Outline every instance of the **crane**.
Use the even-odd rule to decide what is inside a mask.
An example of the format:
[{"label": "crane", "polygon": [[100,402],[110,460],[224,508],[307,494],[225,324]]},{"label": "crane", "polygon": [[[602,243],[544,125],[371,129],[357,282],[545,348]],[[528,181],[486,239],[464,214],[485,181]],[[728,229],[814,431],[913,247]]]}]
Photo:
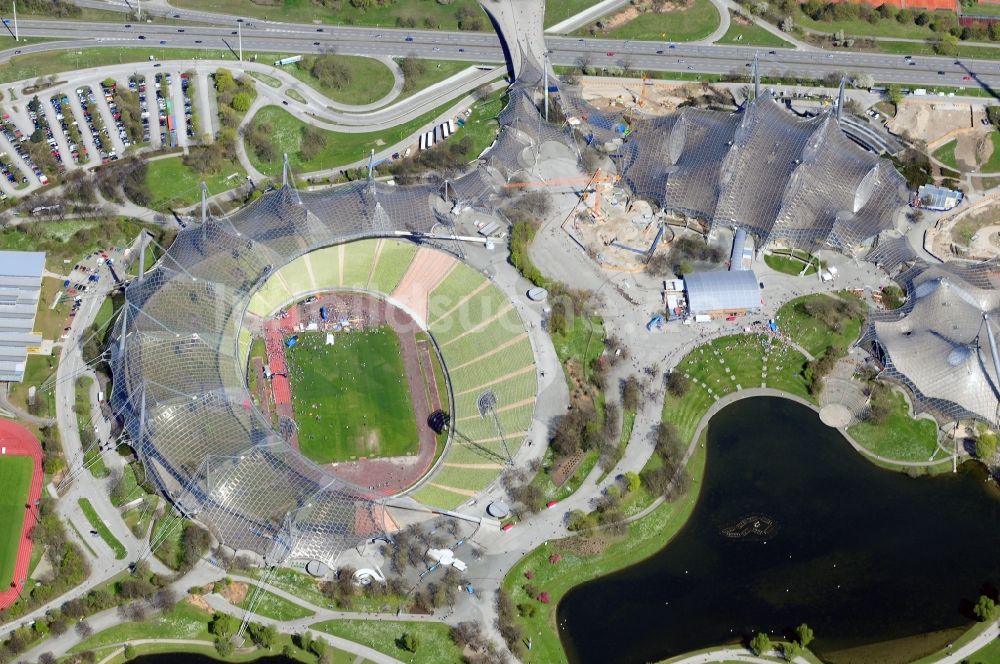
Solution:
[{"label": "crane", "polygon": [[602,194],[600,185],[607,184],[613,185],[620,181],[620,176],[602,173],[601,169],[597,169],[593,176],[581,178],[562,178],[540,181],[513,182],[507,184],[504,188],[559,187],[577,185],[584,185],[583,189],[580,194],[580,200],[586,202],[591,192],[595,194],[593,210],[597,217],[601,217],[601,198]]}]

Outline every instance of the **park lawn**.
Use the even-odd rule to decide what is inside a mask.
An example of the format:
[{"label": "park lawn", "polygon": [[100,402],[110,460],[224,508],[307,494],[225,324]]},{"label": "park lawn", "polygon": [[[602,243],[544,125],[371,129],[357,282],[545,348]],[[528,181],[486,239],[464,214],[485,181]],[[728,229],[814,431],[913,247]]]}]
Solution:
[{"label": "park lawn", "polygon": [[[310,625],[310,628],[366,645],[390,656],[408,662],[419,664],[456,664],[463,661],[461,652],[450,636],[450,626],[442,622],[342,620],[331,620]],[[418,643],[415,654],[403,649],[399,641],[405,632],[416,636]]]},{"label": "park lawn", "polygon": [[[931,42],[919,43],[902,41],[880,40],[876,43],[878,50],[884,53],[903,55],[918,55],[939,56]],[[1000,46],[980,45],[975,45],[959,42],[955,56],[962,58],[989,59],[1000,59]],[[972,85],[977,86],[973,81]]]},{"label": "park lawn", "polygon": [[[640,520],[629,524],[626,535],[611,539],[602,552],[596,555],[582,552],[576,537],[546,543],[532,551],[518,562],[505,577],[502,586],[512,597],[514,604],[529,603],[536,607],[535,616],[519,618],[526,634],[532,637],[532,648],[525,659],[525,664],[547,664],[567,661],[556,628],[556,607],[564,595],[575,586],[633,564],[651,556],[668,544],[688,520],[697,502],[705,466],[706,453],[704,447],[698,445],[687,466],[693,486],[678,502],[665,502]],[[544,604],[528,597],[523,587],[527,581],[525,574],[529,569],[535,574],[530,583],[550,595],[550,604]],[[555,564],[548,560],[555,553],[560,559]]]},{"label": "park lawn", "polygon": [[122,498],[116,500],[113,496],[111,502],[115,507],[119,507],[139,497],[145,493],[142,488],[138,484],[134,469],[134,464],[126,464],[122,474],[122,480],[124,487],[122,494]]},{"label": "park lawn", "polygon": [[159,242],[163,232],[162,228],[156,228],[122,218],[105,219],[69,219],[61,221],[26,223],[0,231],[0,249],[20,251],[46,251],[46,269],[59,274],[69,271],[75,263],[96,249],[129,245],[143,228],[148,228]]},{"label": "park lawn", "polygon": [[161,542],[154,551],[154,555],[170,568],[178,571],[183,563],[183,534],[188,522],[183,521],[178,517],[169,513],[155,520],[148,540]]},{"label": "park lawn", "polygon": [[980,166],[979,171],[983,173],[993,173],[1000,172],[1000,131],[993,131],[991,134],[991,139],[993,151],[988,161]]},{"label": "park lawn", "polygon": [[[233,14],[244,18],[265,19],[273,21],[335,25],[357,25],[389,28],[397,26],[397,20],[413,18],[417,24],[416,29],[426,29],[425,18],[435,22],[438,28],[444,30],[456,30],[458,26],[455,14],[459,8],[470,7],[480,15],[484,14],[475,0],[454,0],[447,4],[422,0],[399,0],[362,9],[349,2],[342,3],[335,9],[323,9],[311,0],[283,0],[277,6],[273,4],[260,4],[243,0],[171,0],[172,7]],[[490,23],[483,17],[482,31],[491,31]],[[391,40],[387,34],[386,41]]]},{"label": "park lawn", "polygon": [[0,485],[3,489],[0,494],[0,534],[0,587],[7,588],[12,583],[18,554],[24,518],[34,467],[33,459],[29,456],[12,456],[2,455],[0,459]]},{"label": "park lawn", "polygon": [[357,105],[369,104],[381,99],[392,90],[395,78],[392,71],[382,62],[373,58],[357,56],[336,55],[322,56],[333,58],[336,64],[342,66],[348,74],[347,84],[334,86],[325,85],[311,73],[312,66],[318,56],[307,55],[300,61],[282,69],[296,78],[334,101],[344,104]]},{"label": "park lawn", "polygon": [[748,25],[738,24],[733,14],[729,29],[715,44],[729,44],[747,46],[757,46],[777,48],[792,48],[793,45],[754,23]]},{"label": "park lawn", "polygon": [[[52,356],[40,355],[28,355],[23,380],[18,383],[9,383],[8,388],[8,398],[11,403],[24,410],[28,410],[28,392],[31,386],[39,388],[50,378],[54,375],[59,358],[58,351],[54,350]],[[37,415],[44,417],[52,417],[55,413],[55,399],[54,388],[47,391],[36,390]]]},{"label": "park lawn", "polygon": [[[69,315],[72,305],[73,297],[64,292],[63,280],[52,277],[43,277],[39,301],[33,330],[47,340],[57,341],[62,335],[64,328],[69,325]],[[58,304],[53,308],[52,306],[58,296]]]},{"label": "park lawn", "polygon": [[[765,263],[770,268],[783,273],[795,276],[802,274],[805,276],[815,274],[821,263],[818,259],[802,251],[793,250],[789,256],[788,252],[778,253],[766,253],[764,257]],[[803,260],[798,260],[794,257],[800,257]],[[801,272],[805,267],[805,273]],[[805,266],[808,260],[809,265]]]},{"label": "park lawn", "polygon": [[279,88],[282,86],[282,82],[278,79],[269,75],[259,72],[251,71],[248,72],[251,77],[273,88]]},{"label": "park lawn", "polygon": [[933,154],[934,158],[953,169],[958,170],[959,168],[956,160],[955,151],[957,140],[952,140],[935,150]]},{"label": "park lawn", "polygon": [[406,98],[430,86],[447,79],[473,66],[475,63],[464,61],[448,61],[422,60],[425,66],[424,71],[412,78],[404,80],[404,87],[397,98],[392,101],[394,103]]},{"label": "park lawn", "polygon": [[[738,334],[718,338],[693,350],[679,362],[675,369],[687,375],[692,384],[681,398],[668,393],[665,397],[662,417],[663,421],[673,423],[678,429],[682,440],[691,440],[701,419],[717,399],[743,388],[761,387],[762,383],[768,387],[782,390],[811,401],[803,374],[807,359],[802,354],[776,339],[771,344],[765,365],[763,349],[769,338],[761,334]],[[762,375],[766,366],[767,376]]]},{"label": "park lawn", "polygon": [[932,458],[939,450],[937,442],[937,427],[933,421],[925,418],[917,419],[910,416],[907,402],[904,395],[895,389],[893,393],[894,405],[893,410],[884,423],[878,424],[866,420],[848,428],[847,432],[858,443],[874,454],[898,461],[926,461]]},{"label": "park lawn", "polygon": [[110,473],[103,460],[97,443],[88,446],[87,441],[94,440],[90,394],[89,390],[94,380],[89,376],[82,376],[76,380],[74,412],[77,418],[78,429],[82,445],[87,448],[84,454],[84,463],[88,470],[95,478],[100,479],[108,477]]},{"label": "park lawn", "polygon": [[123,560],[127,554],[127,551],[125,547],[110,531],[104,521],[101,520],[91,502],[86,498],[81,498],[78,502],[83,512],[91,526],[113,551],[117,560]]},{"label": "park lawn", "polygon": [[[291,661],[313,664],[318,660],[313,653],[304,651],[296,646],[292,636],[287,634],[279,634],[269,651],[255,647],[243,652],[234,653],[226,658],[225,662],[252,662],[262,657],[288,657]],[[145,643],[134,646],[136,656],[144,655],[190,653],[200,655],[207,660],[218,661],[218,652],[212,642],[206,640],[204,644],[186,643]],[[326,652],[328,664],[353,664],[356,660],[356,655],[328,646]],[[125,659],[123,653],[119,653],[107,660],[102,660],[102,664],[123,664],[127,661],[135,661]]]},{"label": "park lawn", "polygon": [[830,346],[843,351],[859,337],[863,319],[857,318],[846,321],[842,331],[838,332],[807,313],[804,308],[805,303],[811,301],[820,301],[824,298],[835,299],[825,294],[813,294],[794,299],[782,305],[777,314],[776,321],[780,330],[815,356],[819,356]]},{"label": "park lawn", "polygon": [[[363,133],[346,133],[326,131],[327,145],[317,156],[308,161],[303,161],[300,154],[304,123],[278,106],[265,106],[258,111],[252,122],[268,122],[272,127],[271,138],[278,155],[287,153],[293,170],[299,173],[318,171],[346,165],[367,158],[371,149],[380,150],[384,147],[398,143],[432,121],[455,104],[454,99],[410,121],[390,127],[380,131]],[[266,175],[275,176],[281,173],[281,158],[276,158],[269,162],[262,162],[253,151],[248,149],[249,158],[256,169]]]},{"label": "park lawn", "polygon": [[798,10],[793,17],[794,24],[799,27],[825,33],[831,34],[841,30],[849,36],[883,37],[907,39],[929,39],[935,36],[929,25],[919,26],[914,23],[902,24],[895,20],[879,20],[873,23],[860,19],[837,21],[814,20],[804,13]]},{"label": "park lawn", "polygon": [[[8,63],[0,65],[0,83],[7,83],[89,68],[103,67],[116,64],[148,61],[150,54],[159,61],[221,59],[238,62],[238,57],[228,50],[170,48],[166,46],[145,46],[114,48],[88,48],[58,51],[45,51],[12,57]],[[276,53],[260,59],[266,62],[270,62],[287,54]],[[257,53],[245,50],[244,59],[253,61],[257,59]]]},{"label": "park lawn", "polygon": [[242,609],[246,609],[249,605],[252,596],[254,600],[252,612],[258,615],[280,621],[288,621],[313,616],[314,612],[273,593],[255,586],[250,586],[247,594],[243,601],[237,605]]},{"label": "park lawn", "polygon": [[[605,31],[598,31],[594,36],[610,39],[620,39],[682,41],[692,41],[705,38],[719,26],[721,19],[718,11],[709,0],[693,0],[691,7],[685,9],[663,12],[648,11],[613,29]],[[592,35],[588,25],[572,34],[581,36]]]},{"label": "park lawn", "polygon": [[238,163],[229,162],[217,173],[202,177],[184,164],[181,156],[148,161],[146,181],[152,195],[151,208],[164,211],[177,207],[187,207],[201,201],[201,184],[203,180],[207,184],[209,195],[219,194],[242,184],[245,180],[245,171]]},{"label": "park lawn", "polygon": [[398,337],[389,327],[381,327],[364,332],[338,333],[333,346],[325,345],[325,334],[321,332],[299,333],[297,345],[286,350],[300,451],[312,460],[323,464],[360,458],[393,457],[416,453],[418,442],[414,410],[406,379]]},{"label": "park lawn", "polygon": [[561,0],[555,1],[547,2],[545,8],[544,27],[547,28],[563,21],[597,4],[600,0]]},{"label": "park lawn", "polygon": [[213,637],[208,633],[208,623],[213,614],[194,606],[187,602],[181,601],[170,610],[147,621],[139,622],[123,622],[93,635],[82,641],[69,650],[70,654],[99,649],[141,639],[190,639],[211,641]]},{"label": "park lawn", "polygon": [[466,136],[472,137],[472,144],[464,157],[469,161],[475,159],[496,140],[499,130],[499,114],[507,102],[506,93],[502,90],[498,90],[487,97],[477,102],[472,106],[470,116],[466,118],[464,127],[457,127],[459,140]]},{"label": "park lawn", "polygon": [[[584,367],[588,380],[593,374],[592,364],[604,351],[605,332],[602,318],[598,316],[587,317],[583,316],[572,316],[572,326],[564,333],[552,333],[551,337],[560,363],[564,365],[571,360],[579,363]],[[571,392],[573,388],[570,377],[566,375]]]}]

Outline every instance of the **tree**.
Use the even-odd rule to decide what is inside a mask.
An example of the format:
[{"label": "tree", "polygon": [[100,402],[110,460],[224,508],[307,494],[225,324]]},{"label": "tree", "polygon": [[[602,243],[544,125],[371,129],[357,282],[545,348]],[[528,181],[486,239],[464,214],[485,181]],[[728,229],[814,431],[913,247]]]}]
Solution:
[{"label": "tree", "polygon": [[632,471],[627,471],[623,477],[627,493],[632,493],[638,490],[641,485],[641,479],[639,475]]},{"label": "tree", "polygon": [[249,94],[241,92],[234,96],[231,105],[234,110],[241,113],[245,113],[250,107],[251,103],[251,99]]},{"label": "tree", "polygon": [[782,643],[782,655],[785,660],[790,662],[801,654],[802,650],[802,646],[796,641]]},{"label": "tree", "polygon": [[976,455],[982,460],[987,461],[993,458],[996,454],[998,446],[998,438],[997,433],[991,430],[985,429],[978,433],[976,441]]},{"label": "tree", "polygon": [[796,634],[799,642],[803,647],[807,647],[814,639],[814,630],[805,623],[803,623],[796,628]]},{"label": "tree", "polygon": [[788,33],[794,29],[794,23],[792,18],[790,15],[783,18],[780,24],[781,31]]},{"label": "tree", "polygon": [[897,106],[901,103],[903,99],[903,95],[901,90],[898,85],[890,85],[887,92],[888,98],[891,103]]},{"label": "tree", "polygon": [[758,633],[750,640],[749,647],[750,651],[756,656],[759,656],[771,650],[771,643],[769,637],[764,633]]},{"label": "tree", "polygon": [[684,374],[677,371],[671,371],[666,378],[666,387],[668,392],[673,396],[677,398],[682,398],[687,392],[690,387],[690,380]]},{"label": "tree", "polygon": [[954,35],[948,34],[944,34],[935,42],[934,49],[936,53],[946,56],[955,56],[958,52],[958,39]]},{"label": "tree", "polygon": [[209,623],[209,632],[220,639],[228,642],[231,637],[235,634],[237,628],[237,624],[234,617],[226,613],[216,612]]},{"label": "tree", "polygon": [[87,638],[93,633],[93,629],[89,623],[85,620],[80,620],[76,625],[75,630],[78,635],[82,638]]},{"label": "tree", "polygon": [[131,644],[126,644],[123,651],[124,656],[126,660],[130,660],[135,658],[136,654],[135,647]]},{"label": "tree", "polygon": [[993,599],[985,595],[981,595],[973,609],[974,614],[980,622],[990,622],[996,619],[1000,613],[1000,608]]},{"label": "tree", "polygon": [[630,376],[623,382],[622,389],[622,405],[625,410],[634,411],[638,409],[639,401],[641,397],[638,380],[635,376]]}]

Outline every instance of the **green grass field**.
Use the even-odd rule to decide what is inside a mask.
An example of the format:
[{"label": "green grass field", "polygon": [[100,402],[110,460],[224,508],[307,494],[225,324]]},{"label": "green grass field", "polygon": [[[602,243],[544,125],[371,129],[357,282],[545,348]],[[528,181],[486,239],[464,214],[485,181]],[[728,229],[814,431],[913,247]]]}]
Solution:
[{"label": "green grass field", "polygon": [[276,620],[285,621],[308,617],[314,615],[314,612],[269,591],[254,587],[249,588],[247,596],[238,606],[243,609],[247,609],[252,597],[254,602],[253,613],[258,615]]},{"label": "green grass field", "polygon": [[[719,26],[721,20],[717,8],[708,0],[693,0],[692,6],[684,9],[664,12],[645,12],[613,29],[598,32],[597,36],[610,39],[629,39],[661,41],[691,41],[705,38]],[[591,34],[588,26],[573,33],[582,36]]]},{"label": "green grass field", "polygon": [[[253,2],[245,0],[170,0],[173,7],[232,14],[247,18],[264,19],[289,22],[346,25],[359,25],[388,28],[397,26],[397,20],[414,19],[417,29],[426,28],[425,19],[431,21],[442,30],[457,30],[456,13],[459,8],[470,7],[482,16],[482,11],[474,0],[453,0],[446,4],[421,0],[400,0],[379,5],[374,3],[366,10],[348,2],[341,3],[337,9],[326,9],[311,0],[282,0],[278,5]],[[482,31],[490,31],[490,26],[483,15]]]},{"label": "green grass field", "polygon": [[[435,622],[397,621],[333,620],[312,624],[311,628],[367,645],[402,661],[420,664],[449,664],[464,661],[461,652],[450,636],[450,628],[447,624]],[[411,633],[417,638],[418,646],[414,654],[402,648],[399,642],[404,633]]]},{"label": "green grass field", "polygon": [[820,356],[829,345],[839,349],[845,349],[859,337],[863,319],[858,318],[846,320],[840,333],[807,313],[803,306],[805,302],[830,298],[824,294],[813,294],[794,299],[784,304],[777,313],[776,321],[782,331],[815,356]]},{"label": "green grass field", "polygon": [[715,44],[732,44],[746,46],[759,46],[777,48],[791,48],[793,45],[768,31],[756,24],[744,25],[738,23],[733,19],[727,32]]},{"label": "green grass field", "polygon": [[286,72],[335,101],[345,104],[359,105],[372,103],[382,98],[392,90],[394,79],[392,71],[383,63],[373,58],[353,56],[332,55],[333,61],[348,73],[346,84],[334,86],[325,85],[311,73],[312,68],[317,56],[304,56],[303,61],[281,68]]},{"label": "green grass field", "polygon": [[[304,173],[342,166],[366,158],[371,148],[379,150],[388,145],[392,145],[409,136],[454,105],[455,101],[450,101],[408,122],[393,126],[382,131],[362,133],[342,133],[328,130],[326,147],[313,159],[303,162],[300,153],[304,123],[281,108],[267,105],[255,114],[253,122],[266,122],[272,126],[271,139],[279,155],[287,152],[293,171]],[[281,173],[281,158],[276,158],[270,162],[262,162],[252,150],[248,150],[250,161],[264,175],[275,176]]]},{"label": "green grass field", "polygon": [[337,334],[334,346],[325,346],[325,333],[300,333],[298,344],[286,351],[301,453],[320,464],[366,457],[392,457],[415,453],[418,443],[415,416],[406,380],[398,338],[390,328],[382,327],[360,333]]},{"label": "green grass field", "polygon": [[600,0],[561,0],[557,1],[551,1],[546,3],[544,20],[544,27],[549,27],[577,14],[586,9],[598,3]]},{"label": "green grass field", "polygon": [[868,421],[863,421],[849,428],[848,433],[861,445],[875,454],[899,461],[927,461],[940,452],[937,443],[937,427],[933,421],[926,419],[917,419],[910,417],[904,395],[895,390],[893,395],[894,408],[884,423],[878,424]]},{"label": "green grass field", "polygon": [[86,498],[81,498],[78,502],[80,507],[91,526],[113,551],[117,560],[123,560],[127,554],[127,551],[125,547],[110,531],[105,523],[101,520],[91,502]]},{"label": "green grass field", "polygon": [[[190,206],[200,201],[202,177],[184,164],[181,157],[177,156],[148,162],[146,182],[152,194],[151,208],[162,211],[172,208]],[[227,162],[224,168],[217,173],[204,178],[210,195],[220,194],[245,182],[245,170],[237,163]]]},{"label": "green grass field", "polygon": [[[110,219],[69,219],[61,221],[24,223],[0,231],[0,249],[20,251],[46,251],[46,268],[58,274],[66,272],[77,261],[96,249],[127,245],[135,239],[145,225],[129,220],[114,218]],[[150,226],[155,236],[163,231]]]},{"label": "green grass field", "polygon": [[0,587],[7,588],[13,579],[14,569],[17,558],[23,523],[33,471],[33,459],[27,456],[0,456],[0,487],[4,487],[0,494],[0,522],[3,526],[0,531]]},{"label": "green grass field", "polygon": [[[772,269],[787,274],[795,276],[802,274],[803,276],[815,274],[821,262],[816,258],[799,251],[794,251],[793,255],[803,259],[798,261],[794,256],[774,253],[768,253],[764,255],[765,264]],[[805,261],[811,263],[807,266]]]},{"label": "green grass field", "polygon": [[935,150],[933,154],[935,158],[949,167],[956,170],[959,170],[955,154],[955,149],[957,144],[957,140],[952,140]]}]

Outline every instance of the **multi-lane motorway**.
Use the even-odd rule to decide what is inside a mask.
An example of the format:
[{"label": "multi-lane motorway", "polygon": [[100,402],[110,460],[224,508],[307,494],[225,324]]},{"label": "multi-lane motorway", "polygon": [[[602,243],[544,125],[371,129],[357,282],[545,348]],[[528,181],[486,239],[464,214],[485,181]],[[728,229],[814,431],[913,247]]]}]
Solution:
[{"label": "multi-lane motorway", "polygon": [[[722,74],[743,71],[755,53],[760,57],[763,75],[819,79],[831,73],[869,72],[877,82],[926,86],[935,84],[961,87],[1000,86],[1000,61],[918,56],[907,62],[903,56],[854,52],[834,52],[678,43],[628,41],[547,36],[546,40],[553,65],[574,65],[585,61],[597,66],[628,66],[637,70]],[[247,19],[241,26],[244,57],[266,52],[297,53],[323,52],[332,49],[344,54],[407,56],[476,62],[502,62],[502,54],[497,36],[491,33],[430,31],[363,27],[299,25]],[[25,53],[63,47],[77,48],[88,45],[220,49],[239,50],[236,18],[192,10],[158,9],[182,20],[199,21],[202,25],[135,23],[102,23],[20,20],[20,36],[53,37],[69,41],[25,46],[19,50]],[[115,6],[94,0],[77,0],[82,4],[107,7]],[[13,55],[13,49],[2,52],[1,57]]]}]

